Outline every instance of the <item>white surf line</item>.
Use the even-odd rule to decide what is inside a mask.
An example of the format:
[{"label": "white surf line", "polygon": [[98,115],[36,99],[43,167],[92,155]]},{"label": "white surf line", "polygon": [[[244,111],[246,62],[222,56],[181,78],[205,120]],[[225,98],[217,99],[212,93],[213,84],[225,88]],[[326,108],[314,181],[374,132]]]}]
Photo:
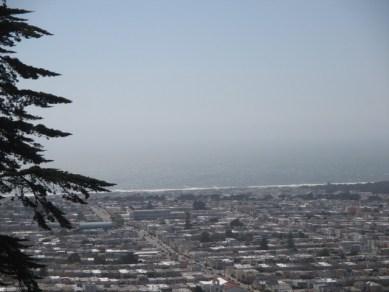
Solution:
[{"label": "white surf line", "polygon": [[[172,188],[148,189],[112,189],[112,192],[128,193],[143,192],[149,193],[158,192],[181,191],[190,191],[213,190],[218,190],[241,189],[255,189],[278,188],[292,188],[307,187],[324,186],[328,183],[303,183],[301,184],[289,184],[267,185],[240,186],[229,186],[197,187]],[[367,181],[362,181],[360,182],[346,182],[330,183],[330,185],[353,185],[360,184],[375,183]]]}]

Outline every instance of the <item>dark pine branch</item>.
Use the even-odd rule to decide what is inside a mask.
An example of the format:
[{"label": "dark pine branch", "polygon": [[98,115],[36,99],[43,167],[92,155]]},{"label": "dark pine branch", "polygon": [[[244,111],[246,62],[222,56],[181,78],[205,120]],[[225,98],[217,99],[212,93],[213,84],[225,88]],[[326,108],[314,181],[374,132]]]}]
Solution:
[{"label": "dark pine branch", "polygon": [[[44,147],[37,142],[38,137],[54,138],[65,137],[71,134],[51,128],[42,123],[36,123],[41,117],[35,115],[30,112],[32,107],[43,108],[49,108],[54,105],[70,103],[70,100],[53,94],[18,88],[19,79],[37,79],[41,77],[53,77],[59,75],[54,72],[25,64],[13,55],[15,46],[24,39],[37,38],[51,34],[45,30],[27,23],[26,19],[19,17],[31,11],[9,7],[3,3],[0,7],[0,193],[11,195],[22,202],[24,207],[32,209],[34,219],[41,228],[50,229],[50,222],[57,222],[62,228],[71,228],[71,224],[62,210],[51,202],[50,195],[55,194],[61,194],[63,199],[71,202],[85,204],[91,192],[105,192],[113,184],[97,179],[52,168],[46,168],[41,165],[50,161],[44,157]],[[0,285],[18,284],[23,291],[33,292],[40,291],[35,273],[43,265],[23,251],[28,248],[21,239],[0,234]],[[33,196],[25,196],[26,192]],[[5,196],[0,196],[0,200]]]}]

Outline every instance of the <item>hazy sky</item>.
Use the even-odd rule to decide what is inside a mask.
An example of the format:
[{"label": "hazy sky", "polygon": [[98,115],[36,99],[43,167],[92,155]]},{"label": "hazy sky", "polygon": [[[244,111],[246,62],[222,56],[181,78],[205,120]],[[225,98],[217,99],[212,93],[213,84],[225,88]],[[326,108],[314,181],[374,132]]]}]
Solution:
[{"label": "hazy sky", "polygon": [[316,182],[389,178],[389,1],[328,0],[324,1],[259,1],[184,1],[102,1],[98,0],[68,1],[8,1],[9,6],[28,8],[35,11],[29,18],[31,22],[52,32],[54,36],[24,42],[17,48],[20,58],[28,63],[60,72],[62,77],[23,83],[23,85],[69,97],[74,104],[55,107],[44,112],[48,125],[75,133],[72,137],[47,142],[48,157],[56,160],[55,166],[112,180],[124,187],[163,187]]}]

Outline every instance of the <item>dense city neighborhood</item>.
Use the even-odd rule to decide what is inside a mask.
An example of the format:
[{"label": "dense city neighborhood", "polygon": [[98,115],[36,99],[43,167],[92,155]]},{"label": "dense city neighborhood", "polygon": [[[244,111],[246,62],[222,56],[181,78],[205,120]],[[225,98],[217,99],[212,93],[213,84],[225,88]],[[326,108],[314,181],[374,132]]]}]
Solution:
[{"label": "dense city neighborhood", "polygon": [[[39,281],[43,291],[149,291],[178,292],[203,291],[207,292],[274,291],[282,292],[295,291],[389,291],[389,196],[379,190],[357,190],[329,184],[323,186],[228,188],[152,191],[126,191],[94,194],[86,205],[63,203],[60,197],[53,196],[53,201],[63,210],[74,226],[69,230],[62,229],[53,223],[50,231],[39,229],[32,219],[33,215],[10,200],[3,199],[1,217],[3,232],[28,239],[33,247],[27,251],[48,266],[37,271],[43,278]],[[3,287],[0,291],[17,291],[16,287]]]}]

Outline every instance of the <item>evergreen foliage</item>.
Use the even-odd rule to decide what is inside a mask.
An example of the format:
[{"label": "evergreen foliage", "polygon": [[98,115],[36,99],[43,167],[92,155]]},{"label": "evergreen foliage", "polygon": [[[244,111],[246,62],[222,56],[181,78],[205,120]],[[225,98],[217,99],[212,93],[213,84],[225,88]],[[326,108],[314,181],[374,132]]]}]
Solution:
[{"label": "evergreen foliage", "polygon": [[239,218],[235,218],[237,219],[233,219],[230,223],[230,227],[232,228],[239,227],[245,226],[244,225],[240,220]]},{"label": "evergreen foliage", "polygon": [[225,237],[230,238],[234,238],[234,235],[231,228],[227,228],[225,231]]},{"label": "evergreen foliage", "polygon": [[[42,118],[31,112],[31,108],[49,108],[55,105],[70,103],[69,99],[52,94],[18,87],[18,82],[22,79],[34,79],[58,76],[55,72],[25,64],[15,56],[14,47],[24,39],[34,39],[51,34],[45,30],[29,24],[22,16],[30,12],[22,9],[8,7],[5,2],[0,7],[0,195],[0,200],[10,196],[22,202],[25,207],[32,209],[34,219],[41,228],[50,229],[48,222],[58,222],[63,228],[71,228],[71,224],[60,209],[49,200],[49,194],[59,194],[67,201],[85,204],[90,192],[107,191],[106,187],[113,185],[103,181],[53,168],[44,167],[46,163],[51,161],[44,156],[44,148],[37,140],[38,136],[49,139],[69,136],[69,133],[47,127],[41,122]],[[41,291],[37,284],[35,270],[43,266],[23,251],[28,247],[24,245],[23,240],[5,235],[0,235],[0,286],[18,282],[22,291]]]},{"label": "evergreen foliage", "polygon": [[330,255],[330,250],[328,248],[324,248],[322,249],[317,252],[317,256],[320,257],[329,257]]},{"label": "evergreen foliage", "polygon": [[297,250],[295,244],[293,235],[290,231],[288,234],[287,241],[287,248],[291,250],[295,251]]},{"label": "evergreen foliage", "polygon": [[206,206],[205,202],[199,200],[195,200],[193,203],[193,209],[196,210],[205,210],[207,209]]},{"label": "evergreen foliage", "polygon": [[191,229],[192,227],[191,218],[191,214],[189,212],[185,212],[185,224],[184,228],[187,229]]},{"label": "evergreen foliage", "polygon": [[20,287],[24,287],[28,291],[41,291],[36,281],[39,277],[33,273],[33,269],[42,268],[43,266],[35,261],[32,257],[21,251],[29,246],[23,244],[24,240],[9,236],[1,235],[0,236],[0,287],[8,284],[8,279],[13,279],[18,281]]},{"label": "evergreen foliage", "polygon": [[209,232],[205,231],[203,231],[200,235],[200,242],[205,243],[205,242],[209,242],[211,241],[211,237]]},{"label": "evergreen foliage", "polygon": [[268,250],[268,240],[266,236],[263,236],[260,243],[260,249],[263,250]]},{"label": "evergreen foliage", "polygon": [[132,252],[128,252],[119,258],[119,263],[122,264],[137,264],[139,261],[139,259],[138,255],[137,255]]},{"label": "evergreen foliage", "polygon": [[70,264],[80,263],[81,261],[81,259],[78,253],[72,253],[68,256],[67,261]]},{"label": "evergreen foliage", "polygon": [[104,255],[96,255],[94,258],[93,263],[96,265],[102,265],[106,264],[106,259]]}]

